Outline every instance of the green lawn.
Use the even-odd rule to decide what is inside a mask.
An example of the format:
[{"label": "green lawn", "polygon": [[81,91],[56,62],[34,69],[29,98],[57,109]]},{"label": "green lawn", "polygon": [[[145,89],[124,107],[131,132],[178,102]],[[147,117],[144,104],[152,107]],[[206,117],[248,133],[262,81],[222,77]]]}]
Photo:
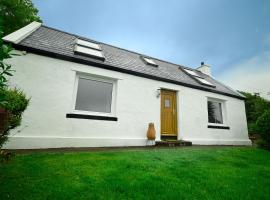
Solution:
[{"label": "green lawn", "polygon": [[261,199],[270,199],[270,152],[254,148],[234,147],[194,147],[190,148],[164,149],[134,150],[122,150],[95,152],[49,153],[18,154],[8,163],[0,164],[0,199],[88,199],[209,199],[230,199],[234,200],[243,199],[250,199],[254,200]]}]

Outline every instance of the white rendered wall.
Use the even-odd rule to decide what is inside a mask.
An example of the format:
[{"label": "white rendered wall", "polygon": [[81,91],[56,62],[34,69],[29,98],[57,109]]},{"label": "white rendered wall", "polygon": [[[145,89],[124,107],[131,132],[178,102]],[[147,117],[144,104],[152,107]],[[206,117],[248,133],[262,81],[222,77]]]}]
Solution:
[{"label": "white rendered wall", "polygon": [[[163,88],[177,90],[178,112],[178,138],[191,141],[195,144],[211,145],[215,144],[232,145],[250,145],[250,141],[248,138],[244,102],[234,98],[180,86],[103,69],[47,57],[29,53],[26,55],[13,57],[9,62],[12,63],[16,71],[11,79],[11,86],[23,89],[27,95],[31,98],[30,104],[23,116],[22,126],[12,131],[10,139],[4,148],[17,149],[40,148],[75,147],[93,147],[116,146],[142,146],[147,144],[146,133],[149,122],[154,122],[157,133],[157,140],[160,140],[160,99],[156,95],[158,89]],[[110,121],[83,119],[66,118],[66,114],[72,111],[72,102],[76,71],[84,72],[118,79],[116,103],[116,116],[119,121]],[[207,97],[211,97],[226,100],[228,125],[231,130],[213,129],[207,128],[208,117],[207,114]]]}]

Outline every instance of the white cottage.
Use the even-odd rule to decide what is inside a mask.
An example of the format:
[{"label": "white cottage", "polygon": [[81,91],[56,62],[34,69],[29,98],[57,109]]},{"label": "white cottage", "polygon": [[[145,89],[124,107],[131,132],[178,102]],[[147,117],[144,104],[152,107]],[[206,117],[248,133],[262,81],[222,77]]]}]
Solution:
[{"label": "white cottage", "polygon": [[22,125],[11,133],[11,137],[5,147],[12,149],[45,148],[74,147],[141,146],[147,145],[146,131],[149,123],[154,122],[157,133],[156,142],[165,138],[190,141],[194,144],[205,145],[250,145],[251,143],[248,137],[244,100],[242,95],[214,79],[211,75],[211,68],[203,63],[199,68],[193,69],[117,47],[92,40],[45,26],[37,22],[33,22],[19,30],[4,37],[4,41],[11,44],[22,56],[16,56],[9,60],[17,71],[10,81],[12,86],[22,88],[31,99],[30,105],[23,115]]}]

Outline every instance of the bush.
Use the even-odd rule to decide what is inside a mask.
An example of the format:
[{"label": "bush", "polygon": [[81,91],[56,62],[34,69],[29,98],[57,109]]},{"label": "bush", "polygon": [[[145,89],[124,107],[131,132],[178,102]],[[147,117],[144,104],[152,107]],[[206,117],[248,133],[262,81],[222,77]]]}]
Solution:
[{"label": "bush", "polygon": [[7,139],[9,131],[9,130],[14,128],[20,125],[22,116],[22,114],[28,105],[30,100],[26,98],[25,94],[21,91],[17,89],[11,89],[5,88],[0,90],[0,95],[3,99],[3,103],[4,102],[1,106],[3,108],[8,112],[8,116],[3,127],[4,127],[0,134],[0,149],[4,143]]},{"label": "bush", "polygon": [[270,148],[270,109],[268,110],[267,110],[257,119],[256,124],[256,128],[258,132],[261,136],[262,140],[261,145],[262,146],[269,148]]},{"label": "bush", "polygon": [[260,95],[253,94],[246,92],[240,92],[246,97],[245,102],[245,104],[247,120],[249,133],[250,135],[258,133],[257,132],[256,121],[265,111],[270,109],[270,101],[267,100],[259,96]]}]

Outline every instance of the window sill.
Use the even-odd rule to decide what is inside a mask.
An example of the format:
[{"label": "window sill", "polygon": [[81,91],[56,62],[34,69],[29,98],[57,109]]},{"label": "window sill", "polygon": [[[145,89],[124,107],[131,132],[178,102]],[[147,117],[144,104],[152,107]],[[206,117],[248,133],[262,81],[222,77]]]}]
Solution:
[{"label": "window sill", "polygon": [[225,129],[229,130],[231,128],[229,126],[215,125],[208,125],[208,128],[219,129]]},{"label": "window sill", "polygon": [[66,116],[66,118],[70,118],[85,119],[101,120],[110,121],[118,121],[118,118],[116,117],[103,116],[93,115],[81,114],[71,113],[67,113]]}]

